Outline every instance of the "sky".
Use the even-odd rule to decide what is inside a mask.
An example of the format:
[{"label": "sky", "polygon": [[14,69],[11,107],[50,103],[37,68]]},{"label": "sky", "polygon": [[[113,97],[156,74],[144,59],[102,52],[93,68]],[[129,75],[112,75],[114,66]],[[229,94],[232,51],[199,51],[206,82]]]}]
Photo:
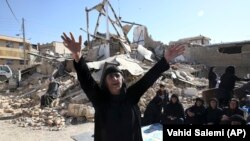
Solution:
[{"label": "sky", "polygon": [[[211,38],[211,43],[231,42],[236,41],[250,40],[250,1],[248,0],[110,0],[110,1],[118,16],[122,17],[122,20],[138,23],[147,26],[149,34],[151,35],[154,40],[167,44],[171,41],[175,41],[179,39],[189,37],[201,35]],[[21,28],[22,18],[24,18],[26,39],[29,39],[31,43],[49,43],[53,41],[63,41],[60,37],[63,32],[67,33],[71,32],[76,36],[82,35],[85,41],[86,39],[86,33],[80,30],[80,28],[86,29],[86,18],[85,7],[91,8],[102,1],[102,0],[0,0],[0,35],[12,36],[17,37],[16,34],[22,34]],[[93,33],[98,13],[94,11],[90,13],[90,32]],[[100,24],[100,31],[106,31],[106,19],[102,17]],[[132,32],[130,32],[129,37],[130,41],[132,41]],[[8,2],[14,14],[13,15],[6,1]],[[110,9],[108,13],[112,14]]]}]

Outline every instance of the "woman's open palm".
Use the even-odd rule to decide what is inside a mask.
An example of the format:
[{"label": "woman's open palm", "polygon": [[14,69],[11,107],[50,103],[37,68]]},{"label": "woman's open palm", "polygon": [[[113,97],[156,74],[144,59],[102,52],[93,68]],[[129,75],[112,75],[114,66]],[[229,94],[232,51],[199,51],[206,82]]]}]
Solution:
[{"label": "woman's open palm", "polygon": [[70,34],[71,38],[69,38],[64,32],[63,35],[61,37],[63,40],[64,45],[71,51],[72,55],[75,60],[79,60],[79,59],[81,56],[81,50],[82,38],[83,37],[79,36],[79,42],[76,42],[74,37],[72,33],[70,31]]}]

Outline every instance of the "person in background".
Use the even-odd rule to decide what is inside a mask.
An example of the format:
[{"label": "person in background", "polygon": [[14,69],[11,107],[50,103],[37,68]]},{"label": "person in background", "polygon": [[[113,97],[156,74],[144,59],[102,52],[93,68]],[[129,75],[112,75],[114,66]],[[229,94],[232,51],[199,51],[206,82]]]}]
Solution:
[{"label": "person in background", "polygon": [[230,124],[230,117],[233,115],[237,115],[244,116],[244,112],[239,108],[239,101],[237,99],[233,98],[232,98],[229,103],[229,107],[228,107],[224,109],[223,110],[223,114],[221,120],[221,124]]},{"label": "person in background", "polygon": [[163,104],[165,104],[166,105],[169,101],[169,94],[165,87],[166,86],[162,83],[160,83],[159,87],[161,88],[156,92],[156,96],[157,95],[163,100]]},{"label": "person in background", "polygon": [[139,80],[134,84],[127,88],[127,86],[124,80],[123,72],[116,67],[117,66],[112,66],[105,69],[99,86],[93,78],[84,58],[82,57],[81,52],[82,38],[83,37],[79,36],[79,42],[75,41],[75,38],[71,32],[69,38],[64,32],[62,36],[64,45],[71,51],[74,62],[73,62],[77,75],[81,87],[86,94],[89,99],[92,103],[95,110],[94,120],[95,122],[94,141],[142,141],[141,124],[141,114],[138,105],[138,103],[142,95],[146,92],[148,88],[152,86],[154,82],[158,79],[163,72],[169,69],[169,65],[168,62],[172,60],[179,55],[183,54],[185,47],[182,45],[173,46],[166,51],[160,61],[159,61]]},{"label": "person in background", "polygon": [[250,79],[246,79],[240,78],[235,75],[235,67],[233,66],[228,66],[225,71],[225,73],[221,76],[220,81],[221,81],[219,85],[219,87],[221,91],[221,95],[219,101],[221,105],[222,103],[222,107],[223,106],[229,105],[228,104],[230,100],[233,96],[233,90],[235,86],[236,81],[250,81]]},{"label": "person in background", "polygon": [[222,115],[223,113],[221,108],[219,108],[219,104],[217,99],[215,98],[211,98],[209,101],[209,105],[206,110],[205,112],[206,120],[206,125],[217,125],[219,124],[222,117]]},{"label": "person in background", "polygon": [[173,94],[172,93],[170,100],[170,101],[164,108],[163,124],[183,124],[184,122],[184,110],[183,106],[180,102],[178,96],[179,95]]},{"label": "person in background", "polygon": [[18,69],[17,82],[17,86],[20,87],[21,77],[21,69],[19,67]]},{"label": "person in background", "polygon": [[235,114],[236,115],[232,115],[229,120],[230,120],[230,125],[246,125],[247,123],[243,116]]},{"label": "person in background", "polygon": [[50,77],[49,80],[50,81],[47,92],[41,97],[41,101],[40,104],[41,108],[48,107],[50,106],[53,101],[54,100],[59,97],[59,86],[60,86],[59,82],[58,82],[53,78],[55,77]]},{"label": "person in background", "polygon": [[215,88],[217,83],[217,77],[218,77],[216,73],[215,72],[215,67],[210,67],[210,69],[208,75],[209,84],[209,88]]},{"label": "person in background", "polygon": [[189,108],[185,111],[185,124],[193,125],[194,124],[204,124],[205,122],[205,111],[204,100],[200,98],[196,98],[195,104]]},{"label": "person in background", "polygon": [[157,92],[155,96],[149,103],[146,108],[145,113],[144,111],[144,116],[142,120],[142,126],[148,125],[156,123],[160,123],[161,122],[162,114],[162,108],[169,102],[168,93],[165,89],[165,88],[164,84],[160,84],[160,88]]}]

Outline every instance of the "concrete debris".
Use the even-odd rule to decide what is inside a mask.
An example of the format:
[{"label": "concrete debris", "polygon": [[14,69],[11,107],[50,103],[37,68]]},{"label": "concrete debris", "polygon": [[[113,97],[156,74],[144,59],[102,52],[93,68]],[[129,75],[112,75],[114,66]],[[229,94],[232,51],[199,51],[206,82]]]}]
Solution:
[{"label": "concrete debris", "polygon": [[[10,120],[12,123],[22,127],[30,127],[35,130],[47,129],[51,131],[58,131],[64,128],[66,125],[71,124],[73,118],[78,119],[75,121],[84,121],[93,122],[95,110],[93,106],[80,86],[74,68],[72,59],[58,54],[53,50],[47,49],[39,53],[30,53],[28,54],[34,56],[40,60],[39,64],[31,66],[22,70],[22,77],[19,87],[15,78],[10,78],[8,83],[5,81],[0,81],[0,119]],[[140,25],[134,29],[134,40],[131,44],[126,35],[123,36],[110,34],[109,47],[106,43],[106,34],[102,34],[97,31],[92,35],[87,32],[88,36],[94,36],[92,41],[86,41],[86,46],[82,54],[85,59],[95,81],[99,83],[102,77],[104,69],[110,65],[115,65],[124,72],[123,74],[128,87],[136,82],[159,60],[163,57],[165,49],[169,47],[158,41],[154,41],[149,35],[145,26]],[[180,101],[184,106],[185,109],[193,105],[195,97],[203,97],[206,101],[211,97],[215,96],[217,90],[207,90],[208,82],[206,68],[204,65],[195,65],[185,62],[172,64],[168,71],[164,72],[160,78],[145,93],[141,98],[138,105],[143,115],[149,102],[155,97],[156,93],[159,89],[159,84],[164,84],[169,94],[169,98],[173,94],[178,95]],[[53,78],[59,86],[59,90],[55,98],[48,104],[41,105],[41,99],[46,97],[48,87],[50,83],[49,78]],[[239,93],[247,89],[244,87]]]},{"label": "concrete debris", "polygon": [[68,115],[74,117],[84,117],[88,120],[86,121],[93,121],[94,117],[94,113],[95,111],[93,107],[82,104],[69,104],[68,109]]},{"label": "concrete debris", "polygon": [[[67,125],[74,121],[72,118],[76,118],[78,122],[86,121],[90,122],[94,122],[94,115],[95,111],[92,104],[78,83],[76,73],[74,72],[72,60],[61,59],[59,58],[54,59],[52,54],[48,57],[40,55],[35,56],[43,58],[43,63],[37,66],[35,71],[30,72],[31,75],[23,77],[19,87],[14,92],[9,90],[8,94],[4,94],[0,96],[0,118],[11,120],[12,123],[22,127],[29,127],[35,130],[41,130],[46,129],[52,131],[58,131],[63,129],[67,123]],[[193,99],[200,96],[201,91],[205,89],[208,81],[204,78],[198,78],[195,74],[198,70],[192,67],[192,65],[186,64],[176,64],[171,66],[172,69],[164,73],[162,77],[158,79],[152,87],[148,89],[139,101],[138,106],[143,114],[148,104],[155,96],[160,83],[164,84],[170,96],[173,94],[179,95],[180,100],[184,105],[185,109],[193,104]],[[129,86],[137,81],[154,65],[153,54],[151,51],[139,45],[137,50],[145,59],[141,61],[136,57],[134,59],[128,55],[115,55],[104,60],[89,62],[87,64],[91,71],[94,70],[92,74],[96,81],[99,82],[102,75],[102,70],[109,65],[117,65],[123,71],[125,79]],[[48,79],[53,76],[60,85],[59,88],[59,94],[58,98],[54,99],[48,107],[44,108],[40,108],[40,104],[41,98],[46,92],[50,83]],[[89,60],[95,60],[98,56],[89,56]],[[3,89],[8,89],[8,85],[2,84]],[[92,52],[96,55],[99,54]]]}]

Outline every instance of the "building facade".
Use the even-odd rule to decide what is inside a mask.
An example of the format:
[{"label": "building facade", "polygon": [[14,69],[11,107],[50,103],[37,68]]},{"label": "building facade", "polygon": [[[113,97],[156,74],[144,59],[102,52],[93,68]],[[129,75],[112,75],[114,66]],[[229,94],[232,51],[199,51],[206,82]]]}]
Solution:
[{"label": "building facade", "polygon": [[202,35],[197,36],[193,37],[179,39],[178,41],[172,41],[168,44],[170,45],[175,44],[187,43],[191,44],[204,45],[209,45],[210,43],[210,41],[211,39]]},{"label": "building facade", "polygon": [[43,54],[48,54],[58,56],[56,55],[60,55],[65,56],[65,57],[70,55],[71,53],[64,45],[62,42],[52,41],[54,42],[43,44],[38,44],[39,52]]},{"label": "building facade", "polygon": [[12,68],[16,69],[17,68],[24,68],[25,66],[30,64],[28,52],[30,51],[30,45],[27,41],[25,44],[25,49],[24,46],[23,39],[15,37],[11,37],[2,35],[0,35],[0,64],[3,64],[8,65]]}]

